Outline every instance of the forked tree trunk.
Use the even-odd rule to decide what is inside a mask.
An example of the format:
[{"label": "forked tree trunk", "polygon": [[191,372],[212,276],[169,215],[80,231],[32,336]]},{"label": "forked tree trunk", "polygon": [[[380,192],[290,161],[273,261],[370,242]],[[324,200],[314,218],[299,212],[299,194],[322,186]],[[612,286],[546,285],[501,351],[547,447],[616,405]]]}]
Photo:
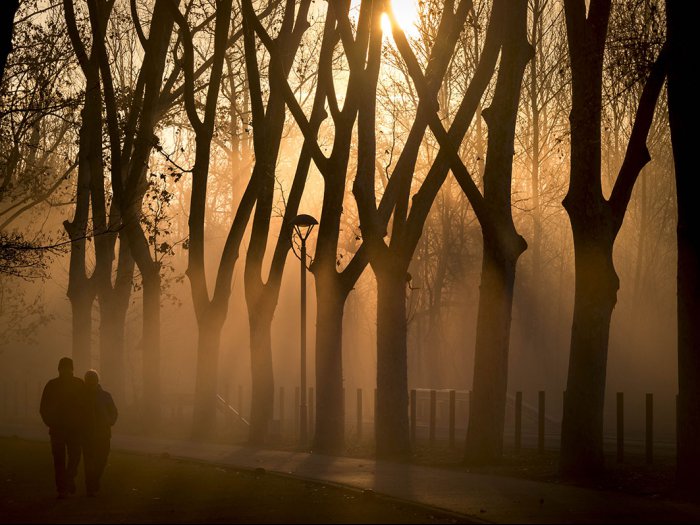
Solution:
[{"label": "forked tree trunk", "polygon": [[575,293],[567,389],[563,410],[560,471],[566,476],[581,477],[596,475],[603,471],[602,434],[602,406],[604,395],[610,319],[616,300],[617,279],[612,262],[612,246],[616,235],[612,234],[609,213],[601,188],[601,141],[602,65],[610,7],[609,3],[599,2],[591,6],[590,15],[586,18],[584,2],[570,1],[565,6],[572,75],[571,144],[570,185],[563,204],[570,218],[574,241],[575,263]]},{"label": "forked tree trunk", "polygon": [[524,71],[534,51],[527,40],[527,1],[519,0],[510,4],[501,57],[501,62],[491,107],[481,112],[489,128],[487,156],[484,171],[484,210],[479,217],[483,240],[482,273],[476,334],[473,393],[465,450],[465,463],[488,463],[499,460],[502,454],[508,374],[508,361],[514,284],[517,260],[527,247],[525,240],[517,233],[512,219],[511,200],[512,169],[516,121]]}]

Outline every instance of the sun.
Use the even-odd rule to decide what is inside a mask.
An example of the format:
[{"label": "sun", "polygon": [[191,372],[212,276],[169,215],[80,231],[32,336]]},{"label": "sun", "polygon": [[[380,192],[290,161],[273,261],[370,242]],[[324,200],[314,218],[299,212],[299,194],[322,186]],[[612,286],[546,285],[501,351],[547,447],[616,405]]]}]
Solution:
[{"label": "sun", "polygon": [[[403,30],[407,36],[411,37],[417,34],[418,11],[417,0],[391,0],[391,5],[397,21],[399,25]],[[384,14],[381,21],[383,31],[385,35],[391,34],[391,24],[388,16]]]}]

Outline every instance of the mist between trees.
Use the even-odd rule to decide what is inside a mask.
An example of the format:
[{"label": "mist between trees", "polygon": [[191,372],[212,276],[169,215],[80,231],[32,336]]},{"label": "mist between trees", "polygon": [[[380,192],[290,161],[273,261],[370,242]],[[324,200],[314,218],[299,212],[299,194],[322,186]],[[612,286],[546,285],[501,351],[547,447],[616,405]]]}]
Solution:
[{"label": "mist between trees", "polygon": [[319,223],[308,238],[308,375],[316,393],[313,450],[343,452],[346,420],[343,387],[376,389],[376,455],[395,459],[410,455],[408,400],[410,388],[472,390],[473,396],[464,458],[471,463],[496,462],[502,453],[506,397],[516,391],[567,391],[562,427],[562,470],[570,475],[594,475],[603,468],[603,420],[616,390],[635,396],[654,391],[663,408],[657,425],[674,432],[675,395],[680,392],[679,454],[698,467],[700,450],[687,439],[700,429],[696,313],[697,235],[684,226],[693,205],[680,206],[681,157],[687,154],[683,66],[676,51],[688,32],[686,17],[656,0],[528,0],[260,1],[254,0],[33,0],[3,7],[13,46],[4,49],[0,107],[0,309],[2,337],[0,362],[14,377],[49,378],[59,357],[72,354],[78,373],[95,366],[133,424],[154,434],[167,427],[166,408],[176,399],[189,399],[193,410],[187,433],[196,440],[215,437],[217,398],[239,385],[251,390],[249,442],[260,445],[268,442],[276,387],[299,385],[299,242],[291,221],[299,214],[311,214]]}]

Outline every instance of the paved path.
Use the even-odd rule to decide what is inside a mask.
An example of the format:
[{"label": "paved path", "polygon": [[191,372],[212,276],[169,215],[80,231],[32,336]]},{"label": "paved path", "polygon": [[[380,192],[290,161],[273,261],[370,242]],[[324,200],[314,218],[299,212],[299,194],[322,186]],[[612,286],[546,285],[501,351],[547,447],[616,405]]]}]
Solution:
[{"label": "paved path", "polygon": [[[162,454],[248,469],[263,468],[268,471],[347,486],[363,490],[367,489],[396,498],[413,501],[472,517],[477,520],[500,523],[656,523],[700,522],[700,506],[691,504],[644,498],[551,483],[544,483],[514,478],[469,473],[460,471],[364,459],[345,458],[295,452],[253,449],[242,447],[115,435],[112,446],[116,449],[152,454]],[[46,432],[40,429],[2,425],[0,435],[14,435],[30,439],[49,440]]]}]

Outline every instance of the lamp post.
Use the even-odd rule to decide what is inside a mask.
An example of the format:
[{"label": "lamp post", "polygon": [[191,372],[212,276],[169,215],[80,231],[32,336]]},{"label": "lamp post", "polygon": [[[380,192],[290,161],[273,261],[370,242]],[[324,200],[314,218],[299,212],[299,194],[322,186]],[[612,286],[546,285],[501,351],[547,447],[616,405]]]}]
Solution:
[{"label": "lamp post", "polygon": [[300,433],[299,437],[301,448],[307,445],[308,435],[307,406],[306,365],[306,241],[314,227],[318,224],[317,220],[312,216],[305,214],[301,214],[292,219],[292,225],[301,242],[300,270],[301,292],[301,300],[300,309],[301,313],[300,350],[301,369],[300,374],[300,405],[299,409]]}]

